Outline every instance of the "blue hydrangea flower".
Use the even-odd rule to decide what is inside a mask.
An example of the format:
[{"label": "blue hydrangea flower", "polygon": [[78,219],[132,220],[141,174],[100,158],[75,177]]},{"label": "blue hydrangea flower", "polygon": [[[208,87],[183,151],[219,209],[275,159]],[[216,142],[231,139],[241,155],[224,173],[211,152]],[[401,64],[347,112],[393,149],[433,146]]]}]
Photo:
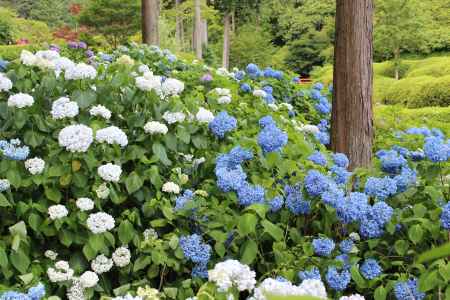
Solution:
[{"label": "blue hydrangea flower", "polygon": [[280,70],[276,70],[272,73],[272,77],[276,79],[281,80],[283,77],[283,72],[279,71]]},{"label": "blue hydrangea flower", "polygon": [[347,254],[348,253],[353,249],[354,245],[354,244],[353,240],[349,239],[342,240],[339,246],[340,251]]},{"label": "blue hydrangea flower", "polygon": [[425,298],[425,293],[421,292],[418,288],[417,279],[413,278],[415,279],[410,279],[407,281],[399,281],[395,284],[394,289],[394,293],[397,300],[421,300]]},{"label": "blue hydrangea flower", "polygon": [[252,91],[252,90],[251,86],[247,83],[242,83],[244,84],[241,84],[240,88],[243,92],[248,93]]},{"label": "blue hydrangea flower", "polygon": [[202,241],[202,237],[196,234],[193,234],[189,236],[182,236],[179,240],[179,244],[184,254],[185,258],[197,264],[205,264],[209,261],[211,254],[211,247],[207,244]]},{"label": "blue hydrangea flower", "polygon": [[13,139],[9,141],[9,142],[5,140],[0,140],[0,152],[7,158],[11,160],[15,160],[19,161],[26,160],[30,152],[30,151],[29,147],[25,145],[21,146],[21,141],[18,139]]},{"label": "blue hydrangea flower", "polygon": [[318,165],[325,166],[326,166],[327,162],[327,160],[326,156],[319,151],[315,151],[313,154],[308,157],[308,161],[309,160]]},{"label": "blue hydrangea flower", "polygon": [[42,283],[39,283],[39,284],[29,289],[27,294],[30,299],[31,300],[38,300],[42,299],[45,295],[46,294],[45,287]]},{"label": "blue hydrangea flower", "polygon": [[266,68],[265,68],[263,72],[265,78],[266,77],[273,77],[273,74],[274,70],[272,68],[268,67]]},{"label": "blue hydrangea flower", "polygon": [[399,174],[401,171],[402,167],[407,166],[407,162],[405,158],[401,155],[398,154],[398,152],[391,150],[386,153],[380,158],[381,162],[381,167],[384,172],[391,174]]},{"label": "blue hydrangea flower", "polygon": [[252,63],[250,64],[248,64],[246,68],[247,73],[251,74],[255,74],[259,72],[259,70],[258,66]]},{"label": "blue hydrangea flower", "polygon": [[328,133],[326,132],[321,131],[314,134],[315,138],[322,144],[325,145],[329,145],[330,143],[330,137]]},{"label": "blue hydrangea flower", "polygon": [[235,72],[234,76],[237,81],[238,79],[238,81],[243,79],[245,75],[245,72],[241,70],[240,70],[236,72]]},{"label": "blue hydrangea flower", "polygon": [[234,130],[237,126],[237,119],[231,116],[225,111],[223,111],[218,114],[209,124],[209,128],[213,133],[213,134],[219,138],[224,138],[226,133]]},{"label": "blue hydrangea flower", "polygon": [[348,168],[349,164],[349,160],[348,158],[345,154],[341,153],[333,153],[332,156],[333,162],[338,166],[342,168]]},{"label": "blue hydrangea flower", "polygon": [[319,82],[315,83],[312,87],[313,89],[318,90],[319,90],[319,91],[323,89],[324,87],[323,83]]},{"label": "blue hydrangea flower", "polygon": [[397,192],[403,192],[407,190],[409,186],[415,185],[417,180],[416,171],[411,169],[408,167],[402,169],[401,173],[393,178],[395,180],[397,188]]},{"label": "blue hydrangea flower", "polygon": [[384,232],[384,228],[385,224],[391,220],[393,212],[393,208],[384,202],[381,201],[376,203],[368,210],[365,213],[361,218],[360,223],[360,232],[361,236],[368,238],[376,238],[381,236]]},{"label": "blue hydrangea flower", "polygon": [[208,278],[208,270],[207,263],[199,263],[195,265],[191,272],[191,276],[193,277],[204,278],[204,279]]},{"label": "blue hydrangea flower", "polygon": [[397,187],[396,182],[394,179],[388,177],[380,178],[373,177],[369,177],[366,182],[365,187],[365,193],[370,196],[376,197],[378,199],[383,201],[389,197],[395,195],[397,191]]},{"label": "blue hydrangea flower", "polygon": [[284,201],[283,197],[279,196],[276,196],[271,200],[269,204],[271,213],[272,212],[276,212],[280,210],[283,206],[284,205]]},{"label": "blue hydrangea flower", "polygon": [[244,206],[248,206],[257,203],[264,203],[265,199],[265,192],[264,188],[258,185],[253,186],[247,183],[245,183],[239,187],[237,191],[238,199],[240,205]]},{"label": "blue hydrangea flower", "polygon": [[329,266],[328,269],[326,276],[326,280],[330,288],[337,291],[341,291],[345,290],[348,285],[349,284],[351,279],[351,275],[349,271],[347,270],[342,270],[340,273],[335,266]]},{"label": "blue hydrangea flower", "polygon": [[276,126],[276,124],[272,117],[269,114],[268,116],[262,117],[259,121],[259,125],[262,129],[263,128],[270,126]]},{"label": "blue hydrangea flower", "polygon": [[447,229],[445,230],[450,230],[450,202],[443,206],[442,211],[440,218],[442,228]]},{"label": "blue hydrangea flower", "polygon": [[398,145],[394,145],[392,148],[392,150],[396,151],[399,154],[404,157],[409,157],[410,155],[410,150],[404,147]]},{"label": "blue hydrangea flower", "polygon": [[321,275],[319,270],[317,267],[313,267],[309,270],[301,271],[298,272],[298,276],[301,281],[306,280],[321,280]]},{"label": "blue hydrangea flower", "polygon": [[5,72],[8,66],[9,62],[5,60],[0,59],[0,70],[1,72]]},{"label": "blue hydrangea flower", "polygon": [[273,92],[273,88],[270,86],[268,85],[263,87],[262,86],[262,90],[266,92],[268,94],[272,94]]},{"label": "blue hydrangea flower", "polygon": [[258,143],[262,149],[264,153],[267,153],[279,151],[286,145],[288,141],[288,137],[286,133],[281,130],[275,125],[270,125],[264,127],[260,132],[258,136]]},{"label": "blue hydrangea flower", "polygon": [[427,158],[433,162],[443,162],[448,160],[449,150],[449,145],[444,142],[441,138],[430,136],[425,139],[424,150],[424,152]]},{"label": "blue hydrangea flower", "polygon": [[331,184],[330,181],[331,181],[328,177],[316,170],[309,170],[306,177],[305,178],[305,187],[310,196],[319,196],[323,194],[324,192],[328,190]]},{"label": "blue hydrangea flower", "polygon": [[410,128],[405,131],[407,134],[416,135],[430,136],[431,135],[431,131],[427,128],[426,127],[416,128],[412,127],[414,128]]},{"label": "blue hydrangea flower", "polygon": [[366,259],[360,267],[360,271],[362,276],[366,279],[371,280],[378,277],[382,274],[383,271],[381,267],[378,263],[377,260],[369,258],[370,259]]},{"label": "blue hydrangea flower", "polygon": [[423,151],[417,150],[419,151],[412,151],[410,152],[410,156],[412,160],[417,162],[418,161],[423,161],[421,160],[425,159],[425,153]]},{"label": "blue hydrangea flower", "polygon": [[26,295],[25,294],[13,291],[7,291],[1,295],[0,300],[29,300],[30,298]]},{"label": "blue hydrangea flower", "polygon": [[267,104],[271,104],[275,103],[275,99],[273,95],[271,94],[265,94],[264,99]]},{"label": "blue hydrangea flower", "polygon": [[349,179],[352,174],[351,172],[347,171],[347,169],[334,165],[336,166],[332,166],[330,169],[332,176],[332,177],[337,184],[347,184],[347,183]]},{"label": "blue hydrangea flower", "polygon": [[319,100],[319,102],[315,104],[315,108],[319,113],[324,114],[329,114],[331,111],[331,105],[326,97],[321,97]]},{"label": "blue hydrangea flower", "polygon": [[321,256],[326,257],[330,256],[335,247],[335,244],[333,240],[326,238],[320,238],[312,240],[312,244],[314,249],[314,253],[317,255]]},{"label": "blue hydrangea flower", "polygon": [[240,165],[244,162],[252,159],[254,154],[250,151],[245,149],[239,146],[235,146],[229,153],[219,155],[216,161],[216,168],[235,168]]},{"label": "blue hydrangea flower", "polygon": [[284,189],[286,198],[286,206],[293,214],[297,215],[302,214],[306,214],[310,213],[310,202],[303,199],[303,194],[302,196],[301,188],[299,185],[293,186],[286,185]]},{"label": "blue hydrangea flower", "polygon": [[342,268],[346,270],[350,270],[351,268],[350,259],[348,255],[346,254],[341,254],[336,257],[336,260],[342,263]]},{"label": "blue hydrangea flower", "polygon": [[341,206],[343,201],[345,201],[345,195],[344,191],[335,185],[331,185],[329,189],[322,193],[321,198],[324,203],[333,207],[336,208]]},{"label": "blue hydrangea flower", "polygon": [[194,193],[190,190],[185,190],[184,193],[176,198],[176,204],[174,210],[177,211],[184,209],[187,203],[191,201],[194,195]]},{"label": "blue hydrangea flower", "polygon": [[338,217],[343,223],[348,224],[355,222],[360,221],[364,214],[366,214],[371,208],[368,203],[368,199],[365,193],[353,192],[336,208]]},{"label": "blue hydrangea flower", "polygon": [[312,89],[314,90],[311,90],[310,94],[312,99],[317,100],[319,100],[322,96],[320,91],[318,90]]},{"label": "blue hydrangea flower", "polygon": [[101,53],[100,56],[101,59],[106,62],[111,62],[113,61],[113,57],[111,55],[103,53]]},{"label": "blue hydrangea flower", "polygon": [[431,131],[431,135],[432,135],[438,138],[444,139],[445,137],[444,133],[439,129],[437,128],[432,128]]}]

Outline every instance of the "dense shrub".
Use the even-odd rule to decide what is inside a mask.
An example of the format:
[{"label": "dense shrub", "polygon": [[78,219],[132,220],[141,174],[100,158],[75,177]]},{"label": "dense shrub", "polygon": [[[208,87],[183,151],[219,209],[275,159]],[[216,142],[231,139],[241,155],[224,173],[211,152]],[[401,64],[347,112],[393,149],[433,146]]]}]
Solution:
[{"label": "dense shrub", "polygon": [[3,45],[5,46],[0,46],[0,58],[4,60],[8,60],[8,61],[16,59],[19,57],[22,50],[35,51],[41,48],[41,46],[39,45]]},{"label": "dense shrub", "polygon": [[0,21],[0,45],[7,45],[13,43],[12,30],[10,25],[4,21]]},{"label": "dense shrub", "polygon": [[23,53],[20,60],[8,65],[7,74],[1,76],[0,115],[2,130],[0,134],[0,207],[0,263],[2,284],[24,290],[42,280],[49,294],[72,299],[100,299],[101,295],[148,294],[156,292],[145,285],[157,288],[160,298],[184,300],[198,293],[199,300],[245,298],[252,293],[256,299],[265,299],[265,293],[302,294],[336,298],[356,292],[370,298],[404,300],[408,289],[420,300],[426,291],[432,298],[448,286],[449,278],[439,270],[449,267],[447,258],[430,265],[414,262],[415,255],[447,241],[450,210],[444,207],[448,191],[447,175],[450,144],[442,132],[420,128],[398,133],[398,144],[412,146],[410,150],[397,146],[378,153],[372,169],[349,172],[346,155],[329,153],[323,145],[329,143],[329,88],[319,83],[303,91],[285,73],[268,68],[263,70],[253,64],[233,73],[179,60],[169,52],[145,45],[119,49],[111,55],[100,54],[90,58],[91,65],[76,65],[53,52]]},{"label": "dense shrub", "polygon": [[382,97],[382,101],[387,104],[403,104],[410,108],[414,108],[430,106],[441,106],[445,107],[450,105],[450,75],[448,76],[435,78],[430,76],[412,77],[408,77],[392,83],[386,90]]}]

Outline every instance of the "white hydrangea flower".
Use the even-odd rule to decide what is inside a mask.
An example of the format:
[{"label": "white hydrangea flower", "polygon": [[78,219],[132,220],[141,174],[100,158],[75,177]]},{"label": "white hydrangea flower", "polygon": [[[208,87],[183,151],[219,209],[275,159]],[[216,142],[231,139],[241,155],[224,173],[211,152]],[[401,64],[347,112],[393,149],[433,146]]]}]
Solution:
[{"label": "white hydrangea flower", "polygon": [[115,126],[110,126],[105,128],[101,129],[96,132],[96,141],[103,143],[105,142],[109,144],[117,144],[121,146],[121,147],[125,147],[128,143],[128,139],[124,131],[123,131],[119,128]]},{"label": "white hydrangea flower", "polygon": [[120,247],[116,249],[112,255],[112,259],[117,267],[123,267],[127,266],[130,262],[131,258],[131,254],[128,248],[126,247]]},{"label": "white hydrangea flower", "polygon": [[105,255],[101,254],[102,255],[98,255],[91,263],[91,267],[94,272],[98,274],[101,274],[110,271],[110,270],[113,266],[113,262],[112,259],[107,258]]},{"label": "white hydrangea flower", "polygon": [[5,74],[1,73],[0,74],[0,92],[5,91],[5,92],[9,91],[12,87],[13,86],[12,82]]},{"label": "white hydrangea flower", "polygon": [[55,60],[60,57],[60,55],[57,51],[51,50],[40,50],[36,52],[35,56],[38,58],[39,58],[52,61]]},{"label": "white hydrangea flower", "polygon": [[232,100],[230,96],[220,96],[217,101],[218,101],[219,104],[229,104]]},{"label": "white hydrangea flower", "polygon": [[29,66],[34,66],[37,58],[36,57],[34,54],[29,51],[25,50],[22,50],[20,57],[20,60],[22,64]]},{"label": "white hydrangea flower", "polygon": [[97,274],[97,273],[90,271],[85,271],[79,278],[80,281],[83,288],[91,288],[98,284],[99,278]]},{"label": "white hydrangea flower", "polygon": [[197,111],[196,117],[197,121],[201,122],[202,123],[210,123],[214,118],[214,114],[210,111],[202,107],[200,107],[198,113]]},{"label": "white hydrangea flower", "polygon": [[50,219],[54,220],[59,219],[60,219],[67,216],[68,215],[68,211],[66,207],[63,205],[57,204],[59,205],[53,205],[48,208],[48,212]]},{"label": "white hydrangea flower", "polygon": [[362,296],[358,294],[352,294],[354,295],[347,296],[343,296],[338,299],[340,300],[364,300],[366,299]]},{"label": "white hydrangea flower", "polygon": [[75,125],[71,125],[66,127],[61,130],[58,137],[59,145],[64,148],[68,151],[73,152],[86,152],[93,141],[93,132],[91,128],[85,125],[79,124]]},{"label": "white hydrangea flower", "polygon": [[143,233],[144,239],[146,241],[150,240],[151,239],[158,239],[158,234],[155,229],[151,228],[147,228],[149,229],[145,229]]},{"label": "white hydrangea flower", "polygon": [[112,298],[111,300],[143,300],[143,298],[139,296],[133,296],[129,294],[128,294],[124,296],[120,296]]},{"label": "white hydrangea flower", "polygon": [[70,68],[65,71],[65,79],[68,80],[93,79],[95,79],[97,75],[97,72],[95,68],[91,66],[84,63],[80,63]]},{"label": "white hydrangea flower", "polygon": [[98,169],[98,175],[104,180],[110,182],[119,182],[122,171],[122,169],[119,165],[111,164],[113,163],[108,163],[108,164],[100,166]]},{"label": "white hydrangea flower", "polygon": [[55,63],[52,61],[44,58],[38,57],[36,57],[35,66],[39,67],[41,69],[49,69],[54,70],[55,68]]},{"label": "white hydrangea flower", "polygon": [[106,107],[102,105],[98,105],[92,107],[89,112],[91,116],[99,116],[107,120],[109,120],[111,117],[111,111],[106,108]]},{"label": "white hydrangea flower", "polygon": [[59,261],[55,263],[54,267],[51,267],[47,269],[47,277],[48,275],[50,281],[53,282],[62,282],[71,280],[73,278],[74,270],[71,269],[68,262],[66,261]]},{"label": "white hydrangea flower", "polygon": [[88,211],[93,209],[94,207],[94,203],[92,199],[83,197],[84,198],[78,198],[76,202],[76,206],[82,211]]},{"label": "white hydrangea flower", "polygon": [[194,167],[196,167],[205,162],[206,160],[206,158],[204,157],[199,157],[201,158],[194,159],[193,162]]},{"label": "white hydrangea flower", "polygon": [[0,179],[0,192],[2,192],[8,190],[10,187],[10,183],[8,179]]},{"label": "white hydrangea flower", "polygon": [[222,76],[230,76],[231,73],[229,72],[228,71],[226,68],[219,68],[216,70],[216,74]]},{"label": "white hydrangea flower", "polygon": [[324,284],[319,280],[304,280],[300,286],[293,285],[291,282],[280,281],[270,278],[266,278],[254,291],[254,295],[249,299],[256,300],[266,300],[265,294],[270,294],[277,296],[312,296],[320,298],[326,299],[327,297]]},{"label": "white hydrangea flower", "polygon": [[255,89],[257,90],[254,90],[253,94],[254,96],[263,98],[267,96],[267,93],[263,90],[259,89]]},{"label": "white hydrangea flower", "polygon": [[313,125],[301,125],[299,128],[300,131],[303,132],[311,134],[315,134],[320,132],[320,130],[317,126]]},{"label": "white hydrangea flower", "polygon": [[66,57],[59,57],[52,62],[54,63],[55,75],[58,77],[61,73],[62,72],[75,67],[75,63],[73,61]]},{"label": "white hydrangea flower", "polygon": [[53,119],[73,118],[73,117],[77,116],[79,112],[79,108],[77,103],[73,101],[66,97],[61,97],[53,102],[52,104],[52,108],[51,113]]},{"label": "white hydrangea flower", "polygon": [[184,89],[184,84],[182,81],[172,78],[167,78],[162,84],[162,92],[164,96],[174,96],[178,95],[182,93]]},{"label": "white hydrangea flower", "polygon": [[153,76],[152,72],[148,72],[141,76],[135,78],[135,83],[137,88],[143,91],[150,91],[154,90],[158,95],[161,95],[162,91],[161,77],[159,76]]},{"label": "white hydrangea flower", "polygon": [[51,260],[56,260],[56,259],[58,255],[59,254],[51,250],[46,250],[44,254],[45,256],[46,257],[50,259]]},{"label": "white hydrangea flower", "polygon": [[40,174],[44,171],[45,165],[45,161],[40,158],[36,157],[34,158],[32,158],[25,161],[25,168],[31,173],[29,174],[36,175]]},{"label": "white hydrangea flower", "polygon": [[173,112],[175,113],[169,112],[168,111],[163,114],[163,118],[168,124],[172,124],[178,122],[182,122],[186,119],[186,115],[184,113],[180,112]]},{"label": "white hydrangea flower", "polygon": [[138,68],[138,71],[141,73],[151,73],[151,71],[149,67],[147,65],[143,64],[144,65],[140,65]]},{"label": "white hydrangea flower", "polygon": [[23,93],[19,93],[9,96],[7,104],[10,107],[22,108],[32,106],[34,103],[34,99],[31,95]]},{"label": "white hydrangea flower", "polygon": [[123,55],[117,59],[116,62],[116,63],[126,65],[134,65],[134,61],[130,56],[126,55]]},{"label": "white hydrangea flower", "polygon": [[69,289],[68,287],[67,293],[66,295],[68,300],[86,300],[86,298],[84,294],[84,287],[83,287],[80,279],[78,278],[73,278],[72,283],[72,284]]},{"label": "white hydrangea flower", "polygon": [[89,230],[95,234],[102,233],[111,230],[115,227],[115,222],[114,218],[110,215],[104,212],[100,212],[96,213],[90,214],[87,220],[87,226]]},{"label": "white hydrangea flower", "polygon": [[97,195],[97,197],[101,199],[105,199],[108,198],[110,191],[106,184],[107,183],[102,183],[95,191]]},{"label": "white hydrangea flower", "polygon": [[293,106],[289,103],[286,103],[284,102],[279,105],[282,107],[284,107],[288,110],[293,110]]},{"label": "white hydrangea flower", "polygon": [[178,194],[180,193],[180,188],[176,183],[172,182],[167,182],[163,184],[162,189],[163,192]]},{"label": "white hydrangea flower", "polygon": [[218,287],[219,291],[224,292],[228,291],[228,289],[234,286],[240,291],[246,290],[250,291],[254,289],[256,282],[255,278],[256,274],[246,265],[240,263],[239,261],[230,259],[226,261],[218,263],[214,266],[214,269],[208,271],[208,280],[215,283]]},{"label": "white hydrangea flower", "polygon": [[164,124],[156,121],[148,121],[144,126],[144,131],[149,134],[161,134],[165,135],[168,131],[168,127]]},{"label": "white hydrangea flower", "polygon": [[274,103],[270,103],[269,105],[268,103],[268,107],[272,109],[274,111],[278,111],[279,107]]}]

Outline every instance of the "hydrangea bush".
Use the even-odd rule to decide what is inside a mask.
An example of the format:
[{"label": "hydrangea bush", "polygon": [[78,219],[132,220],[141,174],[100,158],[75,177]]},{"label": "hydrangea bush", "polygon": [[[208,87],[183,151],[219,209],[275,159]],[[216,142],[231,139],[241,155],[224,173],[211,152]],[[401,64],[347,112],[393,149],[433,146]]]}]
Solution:
[{"label": "hydrangea bush", "polygon": [[378,151],[374,168],[349,172],[347,156],[325,150],[329,140],[330,89],[318,84],[304,91],[287,74],[268,68],[263,70],[252,64],[244,70],[216,70],[200,64],[183,62],[169,52],[152,47],[134,45],[109,54],[92,54],[85,62],[73,61],[52,50],[25,52],[0,75],[0,196],[2,236],[0,242],[0,281],[7,287],[22,290],[40,282],[44,283],[48,294],[70,299],[96,299],[106,295],[120,299],[207,299],[249,298],[260,300],[271,294],[296,295],[349,299],[422,299],[427,295],[449,294],[450,266],[446,258],[429,265],[415,263],[415,254],[448,241],[450,225],[448,162],[450,145],[445,134],[436,129],[414,128],[398,134],[398,146]]}]

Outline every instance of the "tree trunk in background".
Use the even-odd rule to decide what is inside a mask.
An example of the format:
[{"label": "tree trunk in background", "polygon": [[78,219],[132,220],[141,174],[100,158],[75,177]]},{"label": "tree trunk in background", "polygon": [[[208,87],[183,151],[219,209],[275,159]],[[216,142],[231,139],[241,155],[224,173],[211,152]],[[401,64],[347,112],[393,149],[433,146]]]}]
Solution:
[{"label": "tree trunk in background", "polygon": [[200,0],[195,0],[195,9],[194,30],[194,46],[197,59],[202,59],[202,28],[201,11]]},{"label": "tree trunk in background", "polygon": [[175,0],[175,7],[177,15],[176,16],[176,39],[177,47],[181,50],[183,50],[183,29],[182,20],[180,16],[179,15],[178,9],[181,2],[181,0]]},{"label": "tree trunk in background", "polygon": [[202,19],[201,24],[201,40],[202,46],[207,46],[208,44],[208,26],[207,21],[206,19]]},{"label": "tree trunk in background", "polygon": [[159,20],[159,0],[141,0],[142,24],[142,42],[151,45],[159,45],[159,28],[158,24]]},{"label": "tree trunk in background", "polygon": [[231,31],[234,33],[236,31],[235,16],[235,10],[233,10],[231,16]]},{"label": "tree trunk in background", "polygon": [[352,170],[358,167],[366,167],[370,166],[372,154],[373,128],[372,95],[373,73],[372,67],[373,57],[372,33],[373,29],[373,0],[337,0],[336,8],[336,40],[335,45],[334,84],[331,131],[331,147],[333,151],[347,154],[350,160],[350,169]]},{"label": "tree trunk in background", "polygon": [[229,13],[226,13],[224,17],[224,26],[223,45],[222,66],[223,68],[228,69],[229,67],[230,44],[230,20],[231,18]]}]

